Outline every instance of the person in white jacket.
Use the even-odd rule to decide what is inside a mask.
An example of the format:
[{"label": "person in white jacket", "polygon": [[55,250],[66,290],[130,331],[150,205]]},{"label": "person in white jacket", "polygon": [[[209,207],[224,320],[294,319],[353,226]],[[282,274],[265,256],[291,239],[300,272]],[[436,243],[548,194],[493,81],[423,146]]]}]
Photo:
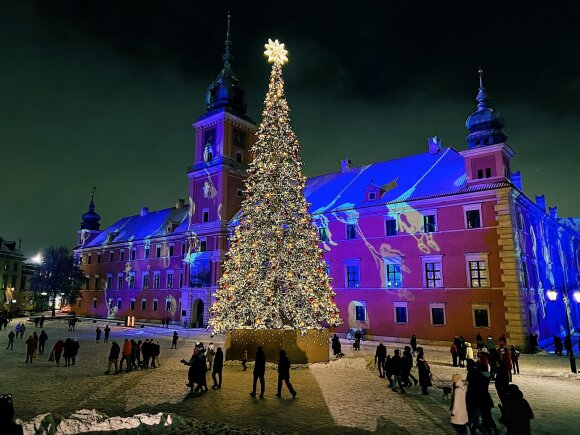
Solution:
[{"label": "person in white jacket", "polygon": [[466,359],[470,360],[474,360],[474,352],[471,343],[467,342],[465,343],[466,347]]},{"label": "person in white jacket", "polygon": [[451,418],[450,420],[451,424],[458,434],[465,435],[469,433],[467,424],[468,422],[468,415],[466,403],[467,381],[463,380],[462,375],[458,374],[452,375],[453,389],[450,411],[451,409]]}]

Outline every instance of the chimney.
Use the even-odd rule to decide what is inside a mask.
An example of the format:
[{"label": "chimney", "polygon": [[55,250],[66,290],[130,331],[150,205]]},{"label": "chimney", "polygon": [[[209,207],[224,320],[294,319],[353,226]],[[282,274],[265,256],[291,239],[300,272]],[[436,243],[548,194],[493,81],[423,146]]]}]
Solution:
[{"label": "chimney", "polygon": [[558,207],[556,206],[552,207],[549,207],[549,213],[550,217],[554,219],[558,219]]},{"label": "chimney", "polygon": [[148,207],[142,207],[140,214],[140,216],[144,216],[148,214],[149,210]]},{"label": "chimney", "polygon": [[183,207],[185,203],[184,199],[180,198],[179,197],[176,201],[176,206],[174,207],[178,209]]},{"label": "chimney", "polygon": [[440,151],[441,147],[441,143],[440,139],[436,136],[435,136],[431,138],[428,138],[428,148],[429,154],[436,154]]},{"label": "chimney", "polygon": [[342,173],[346,173],[347,172],[352,168],[352,164],[351,160],[347,159],[343,159],[341,162],[341,165]]},{"label": "chimney", "polygon": [[535,201],[538,207],[545,213],[546,211],[546,204],[545,195],[536,195],[535,197]]},{"label": "chimney", "polygon": [[511,172],[511,181],[514,185],[516,187],[520,190],[523,191],[521,171]]}]

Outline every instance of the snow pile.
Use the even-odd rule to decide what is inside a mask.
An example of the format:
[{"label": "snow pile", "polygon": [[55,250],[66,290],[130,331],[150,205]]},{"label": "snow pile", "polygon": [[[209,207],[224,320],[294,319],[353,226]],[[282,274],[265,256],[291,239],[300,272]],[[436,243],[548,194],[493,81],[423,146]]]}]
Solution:
[{"label": "snow pile", "polygon": [[[347,368],[357,370],[365,370],[369,365],[367,358],[362,357],[350,358],[344,358],[334,359],[326,363],[316,363],[311,365],[312,368],[320,368],[327,367],[331,369],[334,368]],[[372,362],[369,364],[372,365]]]},{"label": "snow pile", "polygon": [[69,435],[87,432],[104,432],[118,430],[134,429],[144,425],[151,426],[167,427],[172,425],[172,417],[167,414],[159,413],[154,415],[150,414],[139,414],[129,417],[110,417],[93,409],[93,410],[83,409],[75,412],[67,418],[60,418],[51,414],[43,414],[36,417],[31,421],[23,424],[25,434],[51,434],[56,433],[64,435]]}]

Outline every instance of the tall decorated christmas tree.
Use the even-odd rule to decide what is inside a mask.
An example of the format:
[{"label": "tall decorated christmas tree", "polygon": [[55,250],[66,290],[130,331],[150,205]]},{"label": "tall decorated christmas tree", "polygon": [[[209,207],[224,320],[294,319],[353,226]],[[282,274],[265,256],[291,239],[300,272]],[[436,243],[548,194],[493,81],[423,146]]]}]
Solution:
[{"label": "tall decorated christmas tree", "polygon": [[282,67],[288,59],[284,44],[269,39],[265,53],[272,65],[268,92],[265,99],[262,121],[257,132],[257,140],[252,149],[253,157],[246,182],[246,194],[239,217],[239,224],[231,240],[231,246],[224,265],[224,272],[215,295],[216,301],[211,309],[212,317],[209,322],[214,334],[238,329],[271,330],[288,329],[299,330],[303,335],[310,329],[322,330],[327,325],[335,326],[342,323],[338,309],[333,300],[334,295],[319,246],[317,232],[311,221],[303,191],[307,179],[301,174],[302,165],[299,143],[291,127],[288,104],[285,97]]}]

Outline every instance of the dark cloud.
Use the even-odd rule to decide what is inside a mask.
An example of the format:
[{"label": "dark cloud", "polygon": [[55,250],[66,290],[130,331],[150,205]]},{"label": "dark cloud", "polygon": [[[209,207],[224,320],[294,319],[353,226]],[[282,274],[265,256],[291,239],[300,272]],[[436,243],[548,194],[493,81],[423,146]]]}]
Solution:
[{"label": "dark cloud", "polygon": [[[247,90],[251,115],[259,121],[269,68],[260,53],[268,36],[286,41],[292,60],[284,72],[294,125],[302,144],[307,176],[339,169],[340,158],[350,157],[357,165],[425,151],[427,137],[438,134],[446,144],[464,149],[465,119],[474,108],[477,83],[475,70],[482,58],[485,62],[485,81],[494,106],[504,114],[510,144],[518,151],[513,165],[522,171],[527,195],[545,193],[549,204],[558,204],[562,215],[580,215],[578,196],[580,152],[575,144],[580,94],[580,60],[578,56],[577,5],[539,2],[492,2],[482,3],[440,2],[310,2],[275,3],[263,2],[230,2],[233,16],[234,69]],[[0,7],[0,158],[2,165],[0,208],[0,235],[15,239],[22,236],[27,254],[51,244],[72,245],[92,185],[97,185],[97,208],[104,226],[125,215],[136,213],[143,204],[153,208],[168,207],[188,190],[185,169],[193,160],[192,122],[204,111],[204,91],[221,68],[226,6],[195,2],[123,1],[1,2]]]}]

